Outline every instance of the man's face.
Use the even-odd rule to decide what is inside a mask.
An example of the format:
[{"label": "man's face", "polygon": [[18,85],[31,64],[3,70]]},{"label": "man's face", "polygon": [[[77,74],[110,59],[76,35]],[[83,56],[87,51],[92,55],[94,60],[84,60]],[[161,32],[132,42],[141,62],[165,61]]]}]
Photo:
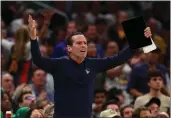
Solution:
[{"label": "man's face", "polygon": [[161,89],[163,86],[163,79],[159,76],[157,77],[152,77],[149,82],[148,85],[149,85],[151,89],[157,90],[161,90]]},{"label": "man's face", "polygon": [[42,85],[40,86],[45,85],[46,79],[46,75],[45,71],[44,71],[40,69],[39,69],[37,70],[36,70],[34,74],[32,79],[33,83],[37,85]]},{"label": "man's face", "polygon": [[133,108],[129,107],[128,107],[124,109],[123,112],[123,118],[132,118],[133,110]]},{"label": "man's face", "polygon": [[14,85],[13,84],[13,78],[10,74],[6,73],[8,74],[4,74],[2,77],[2,85],[3,89],[7,91],[7,92],[11,92],[9,91],[13,90]]},{"label": "man's face", "polygon": [[86,36],[80,35],[76,35],[72,37],[73,44],[71,45],[73,46],[69,46],[68,44],[67,49],[71,56],[72,54],[74,57],[83,59],[84,58],[87,56],[87,41],[85,37]]},{"label": "man's face", "polygon": [[109,54],[109,56],[112,56],[116,54],[117,52],[118,54],[119,49],[117,43],[113,42],[109,42],[107,46],[107,51]]},{"label": "man's face", "polygon": [[149,110],[143,110],[145,111],[141,111],[140,114],[140,118],[151,118],[151,114]]},{"label": "man's face", "polygon": [[89,43],[88,46],[88,51],[87,56],[90,57],[96,57],[97,53],[96,44],[92,43]]},{"label": "man's face", "polygon": [[156,104],[155,103],[151,104],[148,108],[149,108],[151,112],[153,117],[155,117],[159,112],[159,106]]},{"label": "man's face", "polygon": [[47,47],[43,45],[40,46],[40,51],[42,56],[47,56]]},{"label": "man's face", "polygon": [[107,109],[112,109],[118,113],[118,115],[120,115],[120,111],[118,105],[114,104],[111,104],[107,106]]},{"label": "man's face", "polygon": [[94,101],[96,104],[100,103],[104,104],[106,100],[106,98],[105,93],[96,93],[94,100]]},{"label": "man's face", "polygon": [[67,35],[71,35],[73,33],[77,31],[76,24],[75,22],[69,22],[68,24],[67,31]]},{"label": "man's face", "polygon": [[30,107],[30,106],[33,102],[34,104],[35,98],[31,93],[26,93],[28,94],[24,94],[22,100],[23,101],[20,105],[20,107]]},{"label": "man's face", "polygon": [[90,25],[89,24],[87,33],[88,37],[92,38],[96,37],[97,33],[96,26],[94,25]]}]

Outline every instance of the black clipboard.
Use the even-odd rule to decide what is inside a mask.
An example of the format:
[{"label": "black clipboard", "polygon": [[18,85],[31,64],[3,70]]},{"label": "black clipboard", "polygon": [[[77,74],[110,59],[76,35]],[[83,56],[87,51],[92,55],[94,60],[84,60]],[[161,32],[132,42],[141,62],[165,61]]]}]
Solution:
[{"label": "black clipboard", "polygon": [[135,17],[122,22],[122,24],[126,37],[127,40],[129,45],[132,50],[138,49],[152,44],[151,40],[149,39],[151,38],[146,38],[144,35],[144,31],[146,27],[145,20],[144,22],[143,16],[137,16],[139,17]]}]

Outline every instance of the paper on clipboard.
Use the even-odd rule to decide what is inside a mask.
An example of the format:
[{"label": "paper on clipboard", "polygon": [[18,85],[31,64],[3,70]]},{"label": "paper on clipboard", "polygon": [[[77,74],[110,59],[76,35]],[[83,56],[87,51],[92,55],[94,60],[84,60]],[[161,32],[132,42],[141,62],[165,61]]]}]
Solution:
[{"label": "paper on clipboard", "polygon": [[144,53],[148,53],[156,49],[157,48],[155,44],[152,39],[153,38],[150,38],[152,43],[153,44],[143,47],[142,48],[142,49]]}]

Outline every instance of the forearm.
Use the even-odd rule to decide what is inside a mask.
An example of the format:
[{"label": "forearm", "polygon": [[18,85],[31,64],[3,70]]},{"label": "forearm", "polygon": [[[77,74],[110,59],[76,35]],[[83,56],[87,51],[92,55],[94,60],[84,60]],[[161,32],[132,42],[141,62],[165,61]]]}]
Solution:
[{"label": "forearm", "polygon": [[101,59],[97,59],[95,63],[98,68],[97,67],[98,72],[101,72],[106,71],[120,65],[124,63],[133,56],[134,52],[135,51],[133,51],[128,47],[118,53],[117,55],[110,57]]},{"label": "forearm", "polygon": [[33,62],[35,65],[44,70],[50,73],[52,72],[53,68],[53,67],[55,64],[54,60],[49,58],[43,57],[41,55],[39,47],[37,40],[38,39],[34,40],[31,40],[31,51]]}]

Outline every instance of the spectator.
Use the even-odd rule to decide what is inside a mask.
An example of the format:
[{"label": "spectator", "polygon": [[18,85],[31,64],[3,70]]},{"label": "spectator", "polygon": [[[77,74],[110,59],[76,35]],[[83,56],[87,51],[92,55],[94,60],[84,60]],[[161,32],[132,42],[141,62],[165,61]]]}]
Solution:
[{"label": "spectator", "polygon": [[35,12],[33,9],[26,9],[23,13],[22,18],[19,18],[12,21],[10,25],[10,30],[12,34],[15,34],[18,29],[23,25],[27,25],[28,23],[28,16],[30,15],[34,16]]},{"label": "spectator", "polygon": [[122,118],[132,118],[133,110],[134,110],[132,105],[127,105],[123,107],[122,107],[120,111],[121,111],[121,114]]},{"label": "spectator", "polygon": [[129,79],[128,86],[127,88],[131,95],[135,98],[139,96],[143,95],[149,92],[149,88],[147,82],[148,84],[148,70],[155,69],[159,70],[161,72],[163,81],[166,86],[166,76],[165,76],[167,72],[167,71],[164,65],[158,63],[159,55],[160,51],[161,50],[157,48],[157,49],[152,51],[147,54],[147,61],[148,62],[137,65],[135,68],[134,67],[130,75]]},{"label": "spectator", "polygon": [[[55,49],[54,49],[51,57],[55,58],[65,56],[67,55],[66,45],[67,47],[65,37],[64,39],[60,41],[60,42],[56,44]],[[77,25],[75,21],[70,21],[69,23],[68,21],[67,28],[67,32],[66,37],[67,37],[71,34],[77,31]]]},{"label": "spectator", "polygon": [[108,101],[104,104],[103,108],[104,110],[107,109],[111,109],[117,112],[118,115],[121,115],[120,110],[120,105],[118,101],[113,99],[113,100]]},{"label": "spectator", "polygon": [[26,118],[26,116],[28,112],[30,109],[29,107],[22,107],[18,109],[16,113],[16,114],[13,115],[12,118]]},{"label": "spectator", "polygon": [[160,99],[161,102],[160,111],[167,112],[167,108],[169,107],[170,103],[170,97],[166,96],[161,93],[161,89],[163,86],[164,85],[163,82],[162,74],[158,71],[152,70],[153,71],[149,71],[148,74],[148,85],[150,88],[150,92],[144,95],[137,98],[134,105],[134,109],[138,108],[138,107],[142,106],[147,103],[149,102],[152,97],[156,97]]},{"label": "spectator", "polygon": [[97,54],[97,49],[96,45],[93,41],[89,41],[87,45],[88,45],[87,57],[93,58],[97,58],[98,57]]},{"label": "spectator", "polygon": [[2,80],[1,81],[3,82],[1,84],[3,85],[1,85],[3,89],[4,90],[11,96],[9,97],[12,97],[14,92],[15,88],[13,81],[13,77],[11,76],[12,75],[7,72],[3,72],[5,73],[2,73]]},{"label": "spectator", "polygon": [[[128,76],[132,69],[131,68],[126,62],[125,64],[123,64],[114,68],[110,69],[111,70],[106,71],[106,77],[105,86],[107,90],[112,89],[110,88],[115,87],[119,89],[126,90],[125,84],[126,85],[128,81],[127,75]],[[118,44],[114,41],[109,41],[107,45],[107,48],[105,53],[105,57],[108,57],[113,56],[118,54],[119,50]],[[123,82],[121,84],[121,81],[125,81]]]},{"label": "spectator", "polygon": [[30,44],[30,40],[28,28],[26,25],[24,25],[18,29],[15,35],[15,43],[11,48],[11,55],[9,61],[8,71],[13,75],[15,82],[14,80],[15,85],[16,85],[29,82],[30,81],[31,71],[31,61]]},{"label": "spectator", "polygon": [[54,100],[54,96],[52,92],[48,90],[47,91],[46,84],[46,72],[40,69],[36,69],[33,74],[32,81],[34,83],[30,84],[30,85],[33,91],[34,97],[35,95],[36,99],[44,100],[48,100],[53,102]]},{"label": "spectator", "polygon": [[18,108],[27,107],[31,108],[29,107],[35,107],[35,97],[34,97],[32,92],[30,91],[25,92],[27,91],[23,92],[22,92],[19,97],[18,100]]},{"label": "spectator", "polygon": [[145,105],[148,109],[150,109],[152,116],[152,117],[156,117],[159,113],[159,108],[161,104],[161,102],[159,98],[155,97],[154,97],[152,98],[151,98],[149,102]]},{"label": "spectator", "polygon": [[105,110],[100,113],[100,117],[105,118],[109,117],[112,118],[121,118],[121,117],[115,110],[111,109],[106,109],[108,110]]},{"label": "spectator", "polygon": [[140,108],[139,114],[139,118],[151,118],[152,117],[151,113],[149,109],[145,107],[143,108],[144,107]]},{"label": "spectator", "polygon": [[1,110],[4,117],[6,113],[6,111],[11,111],[12,113],[12,106],[11,99],[8,93],[6,92],[1,88]]},{"label": "spectator", "polygon": [[95,89],[94,96],[94,102],[95,108],[92,110],[95,112],[95,116],[98,117],[99,116],[102,109],[102,106],[105,104],[107,96],[106,97],[107,94],[105,90],[103,89],[97,89],[96,91]]}]

